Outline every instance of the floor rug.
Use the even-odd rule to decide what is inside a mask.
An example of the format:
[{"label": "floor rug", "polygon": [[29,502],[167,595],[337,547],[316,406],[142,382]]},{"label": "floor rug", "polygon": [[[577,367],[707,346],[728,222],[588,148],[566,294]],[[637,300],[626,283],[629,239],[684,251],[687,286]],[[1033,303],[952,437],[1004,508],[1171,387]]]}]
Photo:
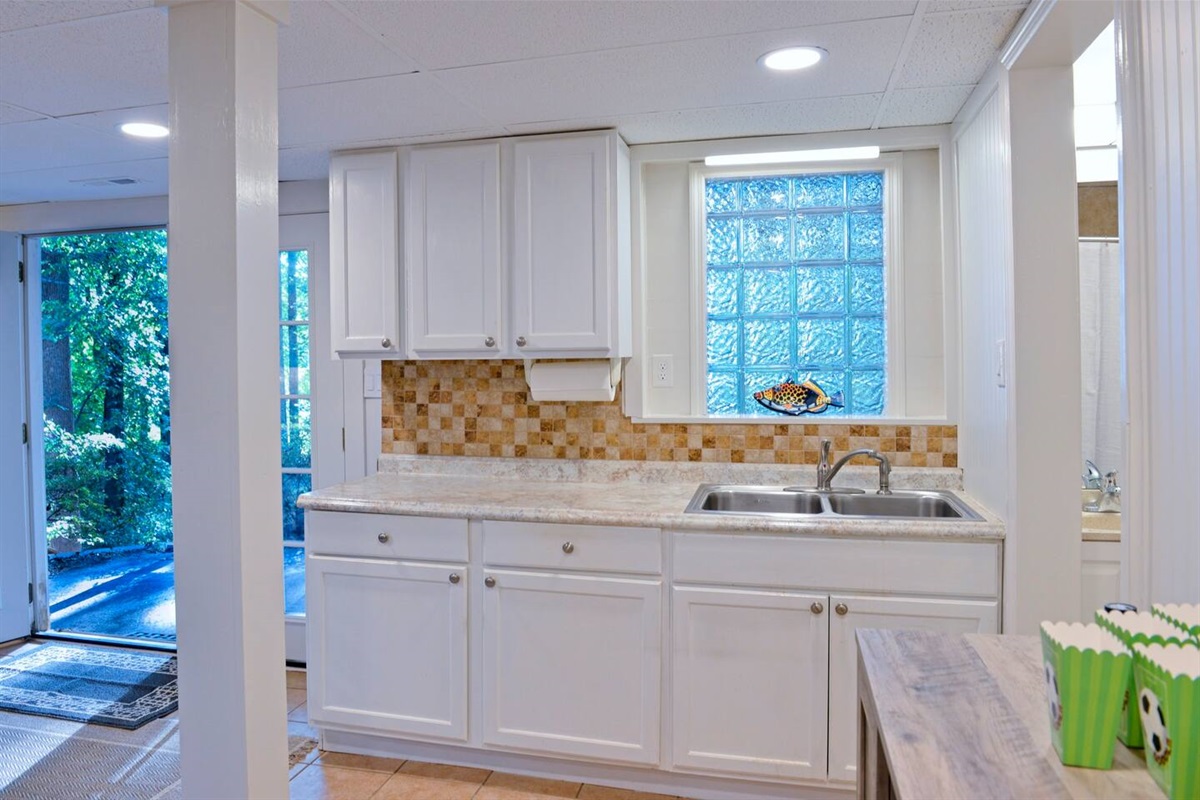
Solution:
[{"label": "floor rug", "polygon": [[132,652],[109,648],[47,644],[0,659],[0,709],[134,730],[147,722],[175,711],[179,707],[175,656]]}]

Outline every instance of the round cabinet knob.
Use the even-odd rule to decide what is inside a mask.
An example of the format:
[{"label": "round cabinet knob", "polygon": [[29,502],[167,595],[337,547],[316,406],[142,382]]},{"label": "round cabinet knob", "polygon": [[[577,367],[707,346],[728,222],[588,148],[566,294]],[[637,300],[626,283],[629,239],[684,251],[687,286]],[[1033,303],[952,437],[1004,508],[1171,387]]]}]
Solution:
[{"label": "round cabinet knob", "polygon": [[838,615],[843,616],[848,613],[848,606],[844,603],[838,603],[835,607],[835,611]]},{"label": "round cabinet knob", "polygon": [[575,548],[574,544],[570,541],[566,541],[562,546],[562,551],[566,554],[570,554],[574,552]]},{"label": "round cabinet knob", "polygon": [[819,615],[824,612],[824,607],[822,603],[818,602],[815,602],[809,607],[813,614]]},{"label": "round cabinet knob", "polygon": [[490,576],[485,579],[484,583],[487,588],[492,588],[496,585],[496,581],[494,577]]},{"label": "round cabinet knob", "polygon": [[377,538],[380,543],[386,544],[390,539],[390,535],[386,532],[382,532],[378,534]]},{"label": "round cabinet knob", "polygon": [[392,346],[392,341],[388,338],[384,337],[381,342],[381,346],[386,349],[390,349]]},{"label": "round cabinet knob", "polygon": [[487,336],[484,341],[485,346],[490,348],[495,346],[495,341],[494,337]]},{"label": "round cabinet knob", "polygon": [[522,347],[526,346],[527,341],[524,336],[519,336],[516,340],[516,344],[518,347]]},{"label": "round cabinet knob", "polygon": [[452,584],[458,584],[460,581],[460,575],[457,573],[451,573],[449,576],[449,582]]}]

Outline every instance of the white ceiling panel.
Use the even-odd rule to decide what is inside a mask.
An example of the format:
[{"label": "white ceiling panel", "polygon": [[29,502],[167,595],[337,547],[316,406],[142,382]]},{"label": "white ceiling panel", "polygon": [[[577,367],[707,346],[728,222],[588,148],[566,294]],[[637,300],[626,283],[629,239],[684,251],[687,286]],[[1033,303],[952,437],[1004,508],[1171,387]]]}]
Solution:
[{"label": "white ceiling panel", "polygon": [[917,4],[908,0],[859,0],[855,2],[822,2],[818,0],[771,0],[751,3],[744,0],[710,0],[706,2],[647,2],[643,0],[459,0],[455,2],[395,1],[380,2],[343,2],[342,6],[403,53],[410,55],[428,70],[495,63],[664,42],[709,38],[759,31],[789,29],[847,21],[910,15]]},{"label": "white ceiling panel", "polygon": [[0,125],[9,123],[29,121],[43,118],[44,115],[16,106],[0,102]]},{"label": "white ceiling panel", "polygon": [[323,179],[328,177],[330,156],[329,151],[323,148],[312,149],[308,148],[289,148],[279,150],[279,180],[284,181]]},{"label": "white ceiling panel", "polygon": [[280,144],[287,147],[318,144],[347,147],[356,143],[491,127],[491,123],[469,107],[449,97],[433,77],[421,73],[280,90]]},{"label": "white ceiling panel", "polygon": [[997,54],[1022,13],[1019,8],[1005,7],[984,11],[926,15],[923,19],[896,86],[898,88],[914,88],[970,84],[977,83]]},{"label": "white ceiling panel", "polygon": [[386,48],[378,36],[371,36],[333,5],[314,2],[291,3],[291,23],[279,28],[279,69],[280,87],[284,88],[413,72],[418,70],[417,63]]},{"label": "white ceiling panel", "polygon": [[[168,125],[168,105],[164,103],[155,105],[96,112],[65,117],[61,120],[100,133],[125,139],[130,138],[119,131],[119,126],[128,122],[145,122],[159,124],[164,126]],[[161,149],[161,155],[166,155],[167,139],[135,139],[131,140]]]},{"label": "white ceiling panel", "polygon": [[1029,0],[931,0],[926,7],[926,13],[935,13],[995,9],[1005,7],[1022,9],[1028,5]]},{"label": "white ceiling panel", "polygon": [[[168,166],[165,158],[126,162],[118,162],[102,165],[91,165],[64,167],[46,170],[0,174],[0,205],[37,202],[48,200],[60,201],[105,199],[165,195],[168,189]],[[133,178],[137,183],[126,185],[115,185],[104,182],[99,185],[91,185],[95,178]]]},{"label": "white ceiling panel", "polygon": [[973,90],[974,85],[921,89],[903,89],[893,90],[886,98],[878,126],[882,128],[941,124],[953,119]]},{"label": "white ceiling panel", "polygon": [[69,2],[62,0],[3,0],[0,4],[0,32],[34,28],[84,18],[101,16],[135,9],[152,7],[155,0],[76,0]]},{"label": "white ceiling panel", "polygon": [[[443,71],[437,75],[455,95],[499,124],[509,125],[540,121],[628,116],[633,114],[883,92],[905,35],[908,18],[893,18],[788,31],[756,33],[711,40],[683,42]],[[830,55],[814,68],[800,73],[768,73],[756,64],[758,54],[798,40],[824,47]],[[861,48],[864,39],[873,42],[872,48]]]},{"label": "white ceiling panel", "polygon": [[[636,115],[618,118],[615,123],[629,144],[726,138],[865,129],[870,127],[882,95],[869,94],[850,97],[824,98],[748,105],[731,108],[694,109]],[[508,126],[512,134],[529,134],[606,127],[614,124],[613,120],[598,119]]]},{"label": "white ceiling panel", "polygon": [[70,22],[64,24],[0,34],[0,51],[4,65],[0,72],[0,100],[55,116],[167,102],[167,35],[165,10],[150,8],[143,10]]},{"label": "white ceiling panel", "polygon": [[[104,165],[110,162],[162,157],[166,154],[166,144],[115,135],[97,135],[95,131],[51,118],[0,126],[0,174],[87,164]],[[106,165],[101,171],[107,173]]]}]

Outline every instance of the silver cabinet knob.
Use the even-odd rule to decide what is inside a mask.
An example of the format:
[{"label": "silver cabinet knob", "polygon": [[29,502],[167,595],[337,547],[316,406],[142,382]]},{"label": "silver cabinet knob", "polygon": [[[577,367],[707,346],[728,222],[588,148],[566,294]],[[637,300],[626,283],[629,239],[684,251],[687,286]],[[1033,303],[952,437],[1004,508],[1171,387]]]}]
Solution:
[{"label": "silver cabinet knob", "polygon": [[458,584],[460,581],[460,575],[457,573],[451,573],[449,576],[449,582],[452,584]]},{"label": "silver cabinet knob", "polygon": [[575,548],[572,542],[568,541],[562,545],[562,551],[566,554],[570,554],[574,552]]},{"label": "silver cabinet knob", "polygon": [[390,539],[390,535],[386,532],[382,532],[377,535],[378,542],[386,544]]},{"label": "silver cabinet knob", "polygon": [[810,607],[812,613],[816,615],[820,615],[824,611],[824,607],[822,603],[818,602],[814,602]]},{"label": "silver cabinet knob", "polygon": [[495,346],[495,341],[494,337],[487,336],[484,341],[485,346],[490,348]]},{"label": "silver cabinet knob", "polygon": [[381,346],[386,349],[392,348],[392,342],[390,338],[384,337],[381,342]]},{"label": "silver cabinet knob", "polygon": [[848,613],[848,606],[844,603],[838,603],[835,607],[835,611],[838,615],[843,616]]},{"label": "silver cabinet knob", "polygon": [[485,578],[484,584],[487,588],[492,588],[496,585],[496,581],[494,577],[489,576]]},{"label": "silver cabinet knob", "polygon": [[519,347],[524,347],[527,342],[526,338],[523,336],[519,336],[516,340],[516,345]]}]

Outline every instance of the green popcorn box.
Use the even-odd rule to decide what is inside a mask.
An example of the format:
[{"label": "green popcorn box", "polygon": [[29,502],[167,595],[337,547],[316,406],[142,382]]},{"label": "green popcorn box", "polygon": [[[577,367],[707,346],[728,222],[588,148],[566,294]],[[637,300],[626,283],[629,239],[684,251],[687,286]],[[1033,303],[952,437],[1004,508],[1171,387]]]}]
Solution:
[{"label": "green popcorn box", "polygon": [[1152,614],[1161,617],[1188,632],[1193,639],[1200,639],[1200,604],[1163,604],[1155,603],[1152,608]]},{"label": "green popcorn box", "polygon": [[1109,769],[1113,759],[1118,721],[1121,715],[1121,698],[1132,668],[1132,654],[1116,636],[1097,625],[1042,622],[1041,637],[1052,741],[1063,765]]},{"label": "green popcorn box", "polygon": [[[1130,648],[1135,644],[1156,644],[1174,643],[1181,644],[1189,640],[1187,633],[1167,620],[1150,612],[1126,612],[1097,610],[1095,614],[1096,622],[1114,635]],[[1143,731],[1136,703],[1130,702],[1136,693],[1133,674],[1131,669],[1121,704],[1122,714],[1118,725],[1117,736],[1123,743],[1132,748],[1144,747]]]},{"label": "green popcorn box", "polygon": [[1147,770],[1171,800],[1200,798],[1200,648],[1193,644],[1173,644],[1135,644],[1134,669],[1137,692],[1137,707],[1145,733],[1145,755]]}]

